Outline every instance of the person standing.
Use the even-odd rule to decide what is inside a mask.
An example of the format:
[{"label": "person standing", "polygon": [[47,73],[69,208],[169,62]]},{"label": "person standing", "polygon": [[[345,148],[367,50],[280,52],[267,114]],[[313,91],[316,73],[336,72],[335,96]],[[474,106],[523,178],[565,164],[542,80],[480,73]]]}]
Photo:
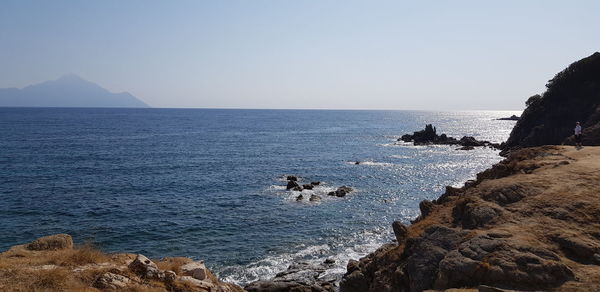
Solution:
[{"label": "person standing", "polygon": [[574,131],[576,146],[577,147],[582,147],[581,137],[582,133],[582,129],[580,123],[581,122],[577,122]]}]

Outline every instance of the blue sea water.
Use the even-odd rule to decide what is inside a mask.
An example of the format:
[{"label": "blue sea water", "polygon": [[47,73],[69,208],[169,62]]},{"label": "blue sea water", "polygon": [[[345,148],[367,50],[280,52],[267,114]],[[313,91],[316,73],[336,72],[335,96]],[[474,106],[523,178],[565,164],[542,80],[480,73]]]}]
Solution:
[{"label": "blue sea water", "polygon": [[[68,233],[78,242],[90,241],[105,251],[142,253],[150,257],[185,256],[201,259],[222,278],[239,283],[272,277],[296,260],[320,262],[327,258],[336,259],[336,267],[328,272],[335,275],[343,274],[348,259],[362,257],[383,243],[392,240],[391,222],[397,219],[407,223],[418,215],[418,204],[422,199],[436,199],[447,185],[459,185],[500,160],[497,151],[488,148],[460,151],[451,146],[414,146],[396,141],[400,135],[422,129],[426,123],[433,123],[439,131],[455,137],[466,135],[495,142],[505,141],[515,122],[494,119],[519,113],[493,111],[475,112],[279,110],[21,108],[0,108],[0,250],[49,234]],[[302,182],[321,181],[321,185],[313,190],[303,192],[304,201],[296,202],[299,192],[285,191],[285,175],[298,175]],[[345,198],[329,198],[325,193],[343,185],[352,187],[356,190]],[[306,200],[313,193],[323,197],[322,201],[315,203]]]}]

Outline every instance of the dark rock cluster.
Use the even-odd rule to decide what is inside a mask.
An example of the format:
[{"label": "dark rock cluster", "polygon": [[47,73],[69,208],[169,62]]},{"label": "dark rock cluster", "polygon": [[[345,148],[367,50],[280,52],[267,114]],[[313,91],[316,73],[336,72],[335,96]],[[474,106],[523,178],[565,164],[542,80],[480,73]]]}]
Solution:
[{"label": "dark rock cluster", "polygon": [[[286,177],[287,182],[286,189],[287,190],[297,191],[301,192],[305,190],[314,190],[312,189],[322,183],[318,181],[313,181],[307,184],[299,184],[297,176],[290,176],[292,175]],[[333,191],[327,193],[328,196],[339,197],[344,197],[353,191],[352,187],[342,186]],[[314,202],[319,201],[323,198],[315,194],[311,194],[308,201]],[[302,201],[305,197],[301,194],[296,197],[296,201]]]},{"label": "dark rock cluster", "polygon": [[432,126],[431,124],[427,124],[424,130],[414,132],[413,134],[405,134],[398,139],[398,141],[411,142],[415,145],[429,145],[433,144],[444,145],[452,145],[463,146],[458,150],[471,150],[475,147],[490,147],[500,149],[501,145],[496,143],[492,143],[488,141],[480,141],[470,136],[464,136],[460,139],[450,137],[445,134],[438,135],[436,127]]}]

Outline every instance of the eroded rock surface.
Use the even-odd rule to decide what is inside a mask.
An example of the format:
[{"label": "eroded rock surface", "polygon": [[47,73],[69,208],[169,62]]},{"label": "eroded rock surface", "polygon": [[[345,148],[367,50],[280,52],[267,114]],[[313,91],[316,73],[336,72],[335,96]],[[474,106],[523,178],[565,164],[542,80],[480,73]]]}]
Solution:
[{"label": "eroded rock surface", "polygon": [[358,261],[350,261],[340,285],[340,292],[386,292],[438,290],[457,288],[468,288],[483,291],[564,291],[600,291],[600,183],[600,148],[586,147],[580,150],[571,147],[546,146],[515,151],[505,160],[477,175],[477,180],[467,182],[462,188],[450,187],[436,200],[420,203],[421,214],[410,227],[396,221],[391,225],[398,243],[386,245]]}]

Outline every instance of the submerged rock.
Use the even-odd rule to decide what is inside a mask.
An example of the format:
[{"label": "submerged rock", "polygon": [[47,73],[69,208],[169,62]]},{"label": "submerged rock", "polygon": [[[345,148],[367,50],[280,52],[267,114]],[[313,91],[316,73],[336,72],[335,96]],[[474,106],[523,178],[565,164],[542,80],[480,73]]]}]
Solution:
[{"label": "submerged rock", "polygon": [[318,201],[322,200],[321,199],[321,197],[317,195],[313,194],[312,194],[309,199],[309,201],[313,202]]}]

